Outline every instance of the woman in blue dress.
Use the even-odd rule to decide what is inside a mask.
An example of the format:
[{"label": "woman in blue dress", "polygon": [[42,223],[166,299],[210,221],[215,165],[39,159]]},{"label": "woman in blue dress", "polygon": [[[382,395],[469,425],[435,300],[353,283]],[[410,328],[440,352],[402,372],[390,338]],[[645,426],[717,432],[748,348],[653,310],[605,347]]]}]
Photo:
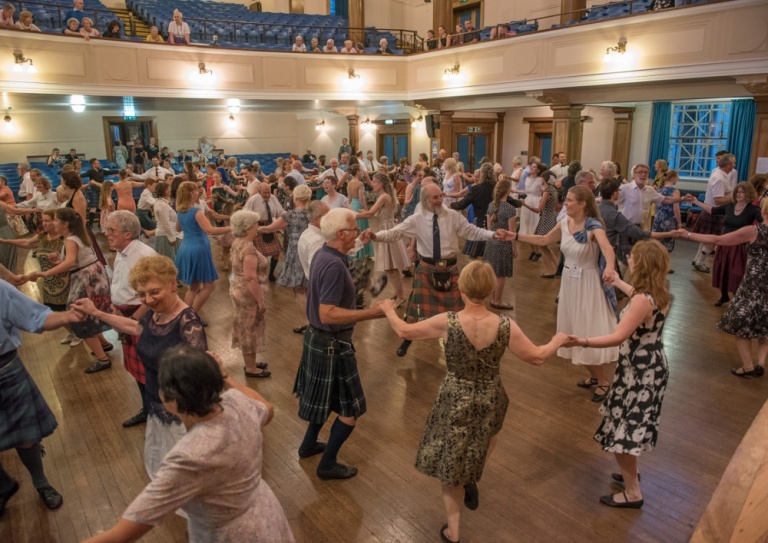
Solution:
[{"label": "woman in blue dress", "polygon": [[[677,230],[682,227],[679,203],[674,204],[668,204],[658,205],[652,226],[652,232],[668,232]],[[674,170],[668,170],[664,173],[663,180],[663,186],[655,190],[664,196],[680,196],[679,190],[675,188],[678,178],[678,173]],[[666,248],[670,252],[674,250],[675,239],[671,237],[659,240]]]},{"label": "woman in blue dress", "polygon": [[202,307],[215,288],[214,282],[219,278],[214,264],[208,235],[219,235],[228,233],[232,230],[229,226],[217,227],[212,226],[199,202],[201,190],[195,182],[183,182],[179,187],[176,204],[177,218],[176,229],[184,233],[184,242],[179,249],[176,256],[175,264],[178,269],[178,280],[190,287],[184,298],[185,303],[199,313]]}]

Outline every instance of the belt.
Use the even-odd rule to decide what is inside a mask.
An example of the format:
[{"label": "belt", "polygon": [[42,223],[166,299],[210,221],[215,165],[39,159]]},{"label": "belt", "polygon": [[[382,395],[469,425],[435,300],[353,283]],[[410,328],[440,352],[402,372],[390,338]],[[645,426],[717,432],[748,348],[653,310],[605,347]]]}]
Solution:
[{"label": "belt", "polygon": [[443,268],[444,267],[449,267],[453,266],[457,264],[457,258],[452,258],[437,260],[429,258],[424,257],[420,255],[419,257],[421,261],[425,262],[430,265]]},{"label": "belt", "polygon": [[17,349],[16,351],[15,349],[11,351],[0,355],[0,367],[3,367],[10,363],[12,360],[16,358],[17,354]]},{"label": "belt", "polygon": [[318,329],[310,325],[310,329],[313,334],[330,339],[338,341],[342,341],[347,343],[351,343],[352,337],[353,329],[349,329],[340,331],[332,332]]}]

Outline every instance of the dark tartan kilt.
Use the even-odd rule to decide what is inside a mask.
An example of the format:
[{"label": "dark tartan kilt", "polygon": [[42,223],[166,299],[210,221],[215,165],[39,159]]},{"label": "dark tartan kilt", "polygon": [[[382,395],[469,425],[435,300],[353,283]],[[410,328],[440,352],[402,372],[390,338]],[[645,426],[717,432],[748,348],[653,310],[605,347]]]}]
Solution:
[{"label": "dark tartan kilt", "polygon": [[264,241],[262,235],[257,235],[254,241],[254,245],[259,252],[266,257],[277,257],[281,252],[281,244],[277,233],[273,233],[273,240],[269,242]]},{"label": "dark tartan kilt", "polygon": [[[136,345],[140,336],[132,336],[124,333],[120,333],[119,338],[122,344],[123,360],[124,367],[127,372],[132,375],[137,382],[145,385],[145,369],[143,364],[136,351]],[[122,317],[131,318],[141,305],[113,305]]]},{"label": "dark tartan kilt", "polygon": [[[464,305],[459,292],[458,286],[459,270],[457,264],[450,268],[440,268],[421,261],[415,271],[412,291],[410,295],[406,311],[406,316],[419,320],[431,317],[449,311],[458,311],[463,309]],[[430,286],[428,274],[429,269],[440,272],[449,270],[451,274],[451,289],[447,291],[438,291]]]},{"label": "dark tartan kilt", "polygon": [[[299,399],[299,417],[309,422],[324,423],[332,411],[342,416],[360,418],[366,411],[366,402],[358,371],[354,348],[351,343],[340,342],[309,327],[305,330],[302,355],[294,386],[294,393]],[[329,354],[329,348],[333,349],[333,354]]]},{"label": "dark tartan kilt", "polygon": [[722,234],[724,222],[724,215],[713,215],[706,211],[702,211],[699,216],[693,228],[694,233],[718,235]]},{"label": "dark tartan kilt", "polygon": [[10,363],[0,369],[0,452],[22,446],[27,447],[39,442],[44,438],[52,434],[57,426],[57,422],[34,381],[25,368],[18,354]]},{"label": "dark tartan kilt", "polygon": [[740,285],[745,272],[748,253],[747,250],[747,244],[741,244],[732,246],[718,246],[716,252],[712,268],[712,283],[713,287],[730,292],[735,293]]}]

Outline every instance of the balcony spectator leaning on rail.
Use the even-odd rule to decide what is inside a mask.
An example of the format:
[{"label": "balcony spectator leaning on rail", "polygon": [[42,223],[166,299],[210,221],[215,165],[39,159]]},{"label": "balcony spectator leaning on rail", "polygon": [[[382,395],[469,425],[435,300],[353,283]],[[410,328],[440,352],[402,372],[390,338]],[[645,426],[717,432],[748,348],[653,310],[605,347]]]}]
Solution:
[{"label": "balcony spectator leaning on rail", "polygon": [[328,39],[325,46],[323,47],[322,52],[327,53],[338,53],[338,49],[335,47],[335,43],[333,39]]},{"label": "balcony spectator leaning on rail", "polygon": [[182,44],[190,45],[190,29],[187,23],[183,22],[182,18],[182,14],[177,8],[173,13],[173,21],[170,22],[168,26],[168,43],[175,45],[184,45]]},{"label": "balcony spectator leaning on rail", "polygon": [[303,40],[303,37],[299,35],[300,36],[296,36],[295,41],[292,47],[292,51],[295,52],[307,52],[307,48]]},{"label": "balcony spectator leaning on rail", "polygon": [[78,26],[76,30],[80,29],[82,20],[85,16],[83,9],[83,0],[73,0],[73,8],[67,11],[64,16],[62,20],[66,22],[69,27],[69,20],[74,17],[78,22]]},{"label": "balcony spectator leaning on rail", "polygon": [[112,20],[107,23],[106,31],[101,36],[105,38],[122,39],[121,33],[120,24],[118,20]]},{"label": "balcony spectator leaning on rail", "polygon": [[435,37],[434,30],[427,30],[427,38],[424,44],[424,51],[436,50],[438,47],[438,41]]},{"label": "balcony spectator leaning on rail", "polygon": [[66,20],[66,27],[61,31],[64,35],[81,37],[85,37],[79,32],[80,22],[77,18],[72,17]]},{"label": "balcony spectator leaning on rail", "polygon": [[41,32],[41,31],[33,22],[33,16],[31,12],[27,11],[22,11],[19,15],[19,19],[15,26],[18,29],[26,31]]},{"label": "balcony spectator leaning on rail", "polygon": [[345,40],[344,42],[344,46],[341,48],[339,52],[343,54],[357,54],[358,52],[356,48],[355,48],[352,40]]},{"label": "balcony spectator leaning on rail", "polygon": [[157,26],[152,26],[150,29],[150,33],[146,36],[145,41],[152,43],[165,43],[164,38],[159,34],[159,30]]},{"label": "balcony spectator leaning on rail", "polygon": [[81,27],[79,31],[87,41],[91,38],[97,38],[101,37],[101,32],[93,26],[92,20],[88,17],[84,17],[81,22]]},{"label": "balcony spectator leaning on rail", "polygon": [[3,7],[0,13],[0,28],[15,28],[16,24],[14,20],[15,6],[7,2]]},{"label": "balcony spectator leaning on rail", "polygon": [[471,43],[475,43],[480,41],[481,37],[479,32],[475,29],[471,20],[465,20],[464,25],[465,33],[463,37],[463,44]]},{"label": "balcony spectator leaning on rail", "polygon": [[379,42],[379,47],[376,52],[378,54],[389,55],[393,54],[392,50],[388,47],[388,42],[386,38],[381,38]]},{"label": "balcony spectator leaning on rail", "polygon": [[319,46],[319,42],[317,38],[313,37],[310,42],[310,46],[309,50],[312,52],[317,53],[323,52],[322,51]]}]

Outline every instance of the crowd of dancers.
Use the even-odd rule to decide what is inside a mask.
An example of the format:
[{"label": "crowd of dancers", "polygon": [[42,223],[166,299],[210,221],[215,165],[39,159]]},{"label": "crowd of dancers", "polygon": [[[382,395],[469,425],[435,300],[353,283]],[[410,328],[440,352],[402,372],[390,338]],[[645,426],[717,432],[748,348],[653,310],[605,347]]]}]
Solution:
[{"label": "crowd of dancers", "polygon": [[[440,481],[447,520],[438,533],[441,541],[459,541],[461,509],[479,507],[478,484],[510,403],[499,377],[499,363],[507,348],[522,361],[538,366],[556,354],[586,368],[585,377],[576,384],[590,391],[604,418],[594,436],[604,450],[614,454],[620,471],[611,475],[625,490],[599,498],[608,507],[642,508],[638,455],[656,446],[662,403],[669,373],[661,333],[672,300],[666,282],[674,239],[702,243],[692,266],[706,274],[705,259],[716,245],[715,283],[725,288],[720,305],[730,303],[717,328],[734,336],[743,364],[732,372],[743,379],[763,376],[768,349],[764,277],[768,264],[768,198],[751,183],[731,184],[732,155],[722,154],[708,186],[702,213],[693,233],[683,229],[679,203],[693,200],[675,190],[676,174],[657,165],[657,189],[648,181],[650,167],[635,165],[630,182],[620,177],[613,162],[602,163],[599,175],[558,153],[551,168],[534,157],[526,167],[517,156],[510,174],[486,161],[471,176],[459,161],[441,150],[434,163],[390,165],[346,154],[309,170],[297,157],[282,162],[275,174],[263,175],[257,163],[238,168],[235,160],[209,164],[206,173],[192,163],[178,176],[155,163],[139,176],[121,169],[118,182],[90,180],[101,191],[99,227],[114,254],[111,277],[93,231],[80,175],[73,169],[62,172],[62,187],[45,210],[38,204],[51,189],[50,181],[35,176],[26,206],[4,201],[0,210],[0,247],[6,280],[1,281],[0,386],[3,392],[0,450],[16,449],[45,505],[55,510],[64,497],[48,483],[42,466],[41,441],[56,429],[55,419],[18,355],[22,330],[37,332],[66,326],[71,347],[83,340],[96,358],[83,368],[89,375],[110,369],[112,345],[102,333],[114,328],[120,335],[124,366],[137,383],[143,408],[122,424],[127,427],[146,423],[144,462],[151,481],[110,531],[94,536],[91,541],[133,541],[180,507],[187,514],[192,541],[220,537],[292,541],[291,529],[277,499],[261,477],[261,428],[273,416],[267,399],[231,378],[215,353],[209,353],[203,309],[220,279],[210,238],[218,244],[232,302],[232,346],[241,351],[245,378],[269,378],[272,372],[259,356],[266,348],[267,285],[271,282],[293,291],[297,309],[295,333],[303,336],[303,349],[293,391],[307,429],[297,449],[300,459],[320,456],[315,474],[323,480],[352,478],[358,470],[339,461],[339,453],[367,408],[352,337],[356,322],[385,317],[402,341],[395,354],[406,357],[411,342],[441,338],[448,367],[417,452],[416,469]],[[535,346],[507,313],[515,308],[505,302],[505,285],[522,253],[521,243],[530,246],[529,261],[541,260],[543,281],[560,277],[556,332],[546,345]],[[20,486],[0,467],[0,514]],[[36,271],[17,274],[16,247],[31,249]],[[25,297],[13,287],[40,279],[43,306]],[[12,216],[27,217],[23,224],[40,232],[18,239],[7,220]],[[334,412],[327,440],[319,435]],[[132,196],[134,187],[144,188],[137,205]],[[751,340],[758,341],[756,362],[751,355]],[[628,300],[620,312],[617,290]],[[409,294],[403,277],[413,277]],[[714,219],[725,216],[725,231]],[[462,251],[470,263],[459,267]],[[404,304],[405,319],[396,312]]]}]

